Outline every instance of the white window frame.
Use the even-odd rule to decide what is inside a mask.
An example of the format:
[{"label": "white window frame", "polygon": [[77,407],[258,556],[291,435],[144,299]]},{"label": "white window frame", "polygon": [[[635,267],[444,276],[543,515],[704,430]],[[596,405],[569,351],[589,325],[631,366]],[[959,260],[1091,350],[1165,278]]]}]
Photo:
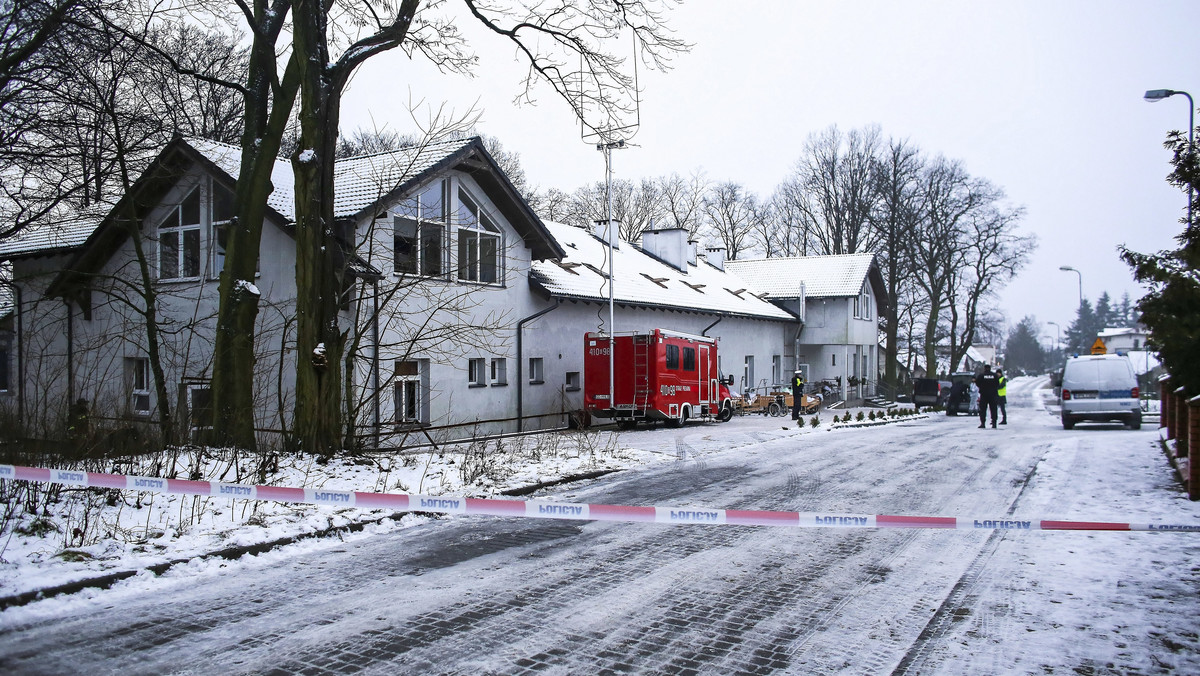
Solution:
[{"label": "white window frame", "polygon": [[130,390],[129,403],[132,414],[140,416],[149,416],[152,412],[150,363],[148,358],[126,358]]},{"label": "white window frame", "polygon": [[783,378],[782,355],[772,355],[772,371],[773,383],[777,385],[784,383]]},{"label": "white window frame", "polygon": [[507,385],[507,358],[501,357],[495,357],[490,360],[489,382],[491,386],[503,386]]},{"label": "white window frame", "polygon": [[[447,227],[446,218],[449,179],[442,179],[426,186],[402,204],[392,210],[393,242],[393,272],[398,275],[404,274],[432,278],[444,277],[447,271],[445,238]],[[411,237],[403,237],[411,240],[411,264],[401,266],[400,257],[401,226],[411,229]]]},{"label": "white window frame", "polygon": [[[484,211],[481,201],[460,185],[457,195],[458,202],[456,240],[458,281],[491,285],[504,285],[503,232],[492,218]],[[491,264],[486,263],[490,252]]]},{"label": "white window frame", "polygon": [[565,390],[569,392],[577,391],[581,389],[581,381],[580,372],[576,371],[568,371],[565,375]]},{"label": "white window frame", "polygon": [[[157,243],[159,280],[185,280],[198,279],[202,273],[201,256],[202,248],[201,235],[204,216],[204,202],[200,186],[194,186],[178,204],[173,205],[158,226]],[[191,218],[191,214],[186,214],[185,209],[192,209],[188,202],[195,198],[195,222],[184,222]],[[194,274],[186,274],[193,271],[187,269],[190,263],[195,265]],[[174,242],[174,251],[169,251],[169,242]]]},{"label": "white window frame", "polygon": [[[209,185],[209,218],[210,224],[208,229],[210,248],[212,252],[210,272],[210,279],[217,279],[224,269],[226,254],[226,248],[221,242],[222,237],[221,230],[231,225],[236,217],[236,208],[234,204],[236,197],[234,192],[213,181]],[[218,195],[229,195],[229,204],[223,204]],[[220,213],[227,209],[229,213]]]},{"label": "white window frame", "polygon": [[531,357],[529,360],[529,384],[534,385],[544,384],[544,358],[540,357]]},{"label": "white window frame", "polygon": [[488,372],[486,359],[480,358],[471,358],[468,362],[468,378],[470,387],[483,387],[487,386],[487,380]]},{"label": "white window frame", "polygon": [[395,365],[394,387],[395,419],[397,424],[404,425],[421,424],[425,422],[425,409],[427,393],[425,392],[424,381],[425,367],[421,360],[413,360],[396,360]]}]

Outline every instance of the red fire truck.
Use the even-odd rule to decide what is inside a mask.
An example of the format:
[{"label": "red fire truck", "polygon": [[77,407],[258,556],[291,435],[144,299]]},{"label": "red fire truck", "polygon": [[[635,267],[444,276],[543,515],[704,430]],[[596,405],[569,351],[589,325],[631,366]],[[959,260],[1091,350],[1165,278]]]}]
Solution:
[{"label": "red fire truck", "polygon": [[666,421],[669,426],[679,426],[690,419],[715,419],[724,423],[732,417],[733,407],[727,381],[720,377],[717,364],[717,340],[713,338],[655,328],[647,333],[616,333],[613,366],[615,381],[610,397],[609,367],[610,337],[602,333],[585,333],[584,386],[584,407],[592,417],[615,419],[622,427],[632,427],[640,421]]}]

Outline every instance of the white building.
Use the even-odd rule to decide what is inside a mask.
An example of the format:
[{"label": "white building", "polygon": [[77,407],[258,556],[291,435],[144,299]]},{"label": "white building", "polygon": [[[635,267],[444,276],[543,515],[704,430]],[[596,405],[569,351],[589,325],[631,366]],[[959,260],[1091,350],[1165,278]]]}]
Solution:
[{"label": "white building", "polygon": [[[350,361],[347,409],[363,446],[391,446],[569,425],[582,405],[583,334],[608,327],[608,270],[614,270],[615,329],[620,332],[660,327],[718,337],[721,368],[747,387],[783,385],[797,364],[807,365],[811,378],[875,379],[880,276],[869,255],[791,260],[786,290],[755,273],[754,262],[725,263],[718,250],[698,255],[681,230],[647,232],[639,247],[618,241],[611,269],[605,243],[590,232],[539,220],[475,137],[338,162],[335,225],[351,248],[340,251],[347,294],[339,324],[346,333]],[[150,430],[164,406],[193,436],[211,424],[210,389],[218,282],[224,262],[223,231],[230,223],[240,149],[212,142],[178,140],[168,145],[120,203],[101,217],[55,224],[0,243],[0,260],[11,263],[16,302],[6,321],[10,339],[0,361],[9,367],[0,402],[34,437],[62,434],[72,402],[86,399],[94,428]],[[260,255],[255,421],[265,443],[275,443],[290,429],[294,391],[295,248],[291,165],[277,161]],[[159,354],[150,355],[146,293],[152,295]],[[157,388],[159,365],[167,397]]]},{"label": "white building", "polygon": [[879,352],[879,316],[885,292],[882,275],[872,253],[728,261],[726,268],[755,288],[762,290],[771,301],[801,317],[804,326],[792,339],[791,351],[796,367],[808,372],[808,379],[833,381],[841,386],[843,398],[853,399],[871,396],[880,371]]}]

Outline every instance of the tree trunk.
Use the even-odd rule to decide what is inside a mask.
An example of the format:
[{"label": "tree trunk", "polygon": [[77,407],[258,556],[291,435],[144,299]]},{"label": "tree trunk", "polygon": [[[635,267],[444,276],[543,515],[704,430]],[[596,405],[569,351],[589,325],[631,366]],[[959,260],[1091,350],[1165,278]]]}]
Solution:
[{"label": "tree trunk", "polygon": [[214,430],[212,444],[255,449],[254,411],[255,335],[259,296],[253,292],[260,252],[262,228],[272,187],[270,178],[298,87],[296,59],[294,55],[281,82],[276,79],[275,43],[287,9],[268,14],[263,3],[254,3],[260,30],[255,30],[244,100],[245,123],[241,144],[241,162],[236,188],[237,219],[227,234],[225,264],[219,283],[219,306],[212,375]]},{"label": "tree trunk", "polygon": [[340,447],[341,395],[344,338],[338,324],[341,286],[340,244],[334,238],[334,152],[339,113],[340,92],[332,83],[325,65],[329,63],[325,34],[327,6],[320,0],[300,0],[294,7],[294,51],[308,56],[300,63],[300,141],[292,161],[295,178],[296,229],[297,337],[297,375],[294,431],[303,451],[330,456]]}]

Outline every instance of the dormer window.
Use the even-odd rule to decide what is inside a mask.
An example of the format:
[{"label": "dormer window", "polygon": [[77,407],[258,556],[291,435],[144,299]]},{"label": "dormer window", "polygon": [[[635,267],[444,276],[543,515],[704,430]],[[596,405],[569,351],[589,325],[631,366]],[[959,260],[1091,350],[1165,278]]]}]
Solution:
[{"label": "dormer window", "polygon": [[457,230],[458,278],[463,281],[477,282],[487,284],[494,284],[500,282],[501,262],[500,256],[501,246],[500,230],[472,196],[461,188],[458,193],[459,203],[457,213]]},{"label": "dormer window", "polygon": [[178,279],[195,278],[200,275],[201,243],[201,225],[200,190],[196,187],[177,205],[172,207],[158,228],[159,279]]},{"label": "dormer window", "polygon": [[446,181],[438,181],[428,186],[422,191],[406,201],[393,210],[394,244],[394,268],[396,273],[426,276],[440,276],[445,273],[443,244],[446,230],[446,218],[445,199]]}]

